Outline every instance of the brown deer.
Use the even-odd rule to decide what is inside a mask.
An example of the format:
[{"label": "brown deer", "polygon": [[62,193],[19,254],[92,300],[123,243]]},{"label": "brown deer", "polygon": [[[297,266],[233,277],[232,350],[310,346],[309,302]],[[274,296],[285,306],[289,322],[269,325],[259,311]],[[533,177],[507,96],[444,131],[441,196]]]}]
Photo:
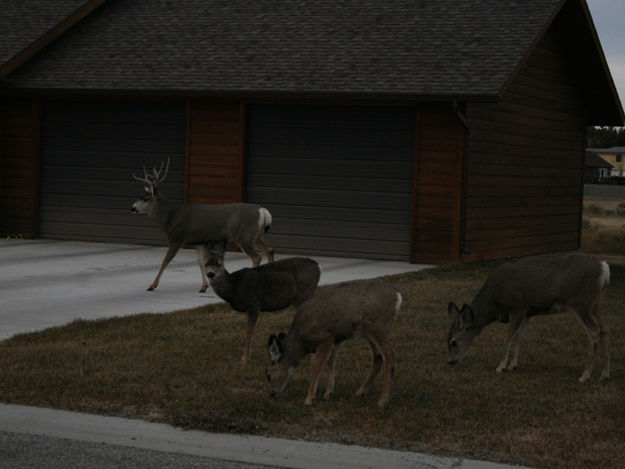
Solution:
[{"label": "brown deer", "polygon": [[[501,265],[493,271],[470,305],[464,305],[461,310],[453,303],[449,303],[448,308],[452,323],[448,336],[448,363],[453,366],[464,357],[474,340],[486,326],[496,321],[507,323],[507,348],[503,359],[497,368],[498,372],[517,369],[520,340],[531,316],[554,314],[567,311],[573,314],[585,328],[589,338],[589,346],[586,364],[579,381],[584,383],[590,378],[600,344],[603,360],[601,380],[609,379],[610,370],[610,354],[608,330],[599,317],[598,304],[610,279],[610,270],[608,264],[591,255],[580,253],[566,253],[562,254],[536,256]],[[512,349],[514,355],[509,363],[509,357]]]},{"label": "brown deer", "polygon": [[208,285],[204,262],[204,246],[207,241],[217,242],[222,240],[233,241],[250,257],[254,266],[261,264],[263,251],[269,263],[274,261],[274,250],[265,244],[263,235],[270,227],[272,220],[270,212],[259,205],[246,203],[218,204],[173,204],[164,196],[159,193],[159,187],[167,175],[169,164],[169,158],[163,173],[164,162],[159,169],[153,168],[151,176],[144,168],[144,178],[133,176],[136,180],[145,183],[145,194],[131,206],[132,212],[145,214],[154,219],[167,236],[168,249],[155,280],[150,285],[147,290],[151,291],[157,288],[161,276],[166,267],[181,248],[192,248],[196,250],[202,277],[202,284],[200,292],[206,291]]},{"label": "brown deer", "polygon": [[260,312],[278,311],[293,305],[297,307],[313,295],[319,281],[321,271],[317,262],[309,258],[297,257],[284,259],[251,268],[246,268],[230,273],[226,270],[224,265],[225,241],[215,244],[208,243],[204,250],[205,256],[204,260],[208,278],[211,286],[217,295],[229,303],[234,310],[247,314],[246,341],[242,361],[249,361],[251,354],[251,338]]},{"label": "brown deer", "polygon": [[364,337],[371,349],[373,357],[370,373],[356,393],[358,396],[366,394],[383,364],[384,378],[381,395],[377,403],[378,407],[384,407],[389,401],[395,362],[395,355],[389,338],[395,317],[401,307],[402,297],[393,287],[375,280],[360,280],[342,283],[324,288],[309,300],[299,307],[287,334],[273,335],[269,338],[268,348],[271,364],[266,373],[270,386],[271,396],[274,397],[283,391],[292,372],[306,354],[316,352],[312,366],[312,374],[305,405],[312,405],[315,398],[320,371],[328,362],[328,383],[323,399],[330,399],[334,393],[335,367],[339,344],[344,340]]}]

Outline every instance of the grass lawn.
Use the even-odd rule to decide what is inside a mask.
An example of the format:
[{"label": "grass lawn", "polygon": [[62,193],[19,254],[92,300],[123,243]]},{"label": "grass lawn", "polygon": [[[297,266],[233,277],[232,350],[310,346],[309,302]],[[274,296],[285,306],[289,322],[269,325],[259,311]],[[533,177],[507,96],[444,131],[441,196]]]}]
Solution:
[{"label": "grass lawn", "polygon": [[381,411],[376,406],[381,384],[380,375],[371,394],[360,399],[353,396],[371,364],[366,342],[345,343],[337,365],[337,382],[334,401],[320,400],[325,384],[323,375],[315,407],[303,407],[309,376],[308,360],[300,365],[282,397],[270,400],[264,371],[269,361],[264,347],[269,334],[288,329],[294,310],[262,314],[254,336],[252,362],[246,366],[239,362],[244,346],[244,317],[223,304],[167,314],[149,314],[95,321],[76,321],[66,326],[17,336],[0,343],[0,401],[145,419],[196,429],[364,445],[547,467],[623,467],[625,459],[625,322],[621,319],[625,308],[625,267],[612,265],[612,281],[599,311],[611,330],[613,374],[608,383],[598,383],[596,373],[589,384],[579,385],[587,344],[586,333],[569,315],[533,318],[522,343],[519,370],[499,375],[494,371],[504,352],[504,324],[491,325],[476,341],[465,361],[453,368],[446,365],[447,301],[469,302],[496,263],[449,266],[385,278],[400,290],[405,302],[395,324],[393,341],[398,361],[389,405]]}]

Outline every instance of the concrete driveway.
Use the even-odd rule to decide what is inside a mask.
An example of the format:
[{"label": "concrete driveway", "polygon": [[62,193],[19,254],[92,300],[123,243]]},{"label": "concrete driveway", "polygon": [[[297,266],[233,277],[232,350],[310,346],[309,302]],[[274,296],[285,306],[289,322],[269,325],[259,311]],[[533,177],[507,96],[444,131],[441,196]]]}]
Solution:
[{"label": "concrete driveway", "polygon": [[[204,293],[199,293],[201,277],[194,250],[182,250],[164,272],[157,290],[150,292],[145,290],[155,277],[166,251],[165,247],[48,240],[4,240],[0,241],[0,341],[18,333],[28,332],[66,324],[78,318],[91,319],[129,315],[145,312],[165,312],[190,308],[221,301],[210,288]],[[314,257],[322,267],[321,284],[329,284],[356,278],[367,278],[419,270],[425,266],[401,262],[376,261],[344,258]],[[242,253],[227,253],[226,268],[231,271],[251,266],[250,260]],[[278,254],[277,259],[289,256]]]}]

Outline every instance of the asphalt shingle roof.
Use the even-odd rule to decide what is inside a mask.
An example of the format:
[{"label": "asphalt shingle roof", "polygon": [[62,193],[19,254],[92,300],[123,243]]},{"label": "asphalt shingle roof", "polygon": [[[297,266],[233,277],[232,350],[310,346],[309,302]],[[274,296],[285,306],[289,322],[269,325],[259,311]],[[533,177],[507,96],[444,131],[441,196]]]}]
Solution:
[{"label": "asphalt shingle roof", "polygon": [[32,43],[51,30],[58,24],[88,2],[87,0],[29,0],[15,1],[11,0],[3,1],[0,10],[0,65],[8,61]]},{"label": "asphalt shingle roof", "polygon": [[[496,96],[558,8],[562,0],[365,0],[256,0],[107,0],[104,4],[8,77],[15,86],[29,88],[95,90],[139,90],[220,93],[291,93],[414,96]],[[7,0],[15,8],[22,0]],[[54,1],[39,4],[79,3]]]}]

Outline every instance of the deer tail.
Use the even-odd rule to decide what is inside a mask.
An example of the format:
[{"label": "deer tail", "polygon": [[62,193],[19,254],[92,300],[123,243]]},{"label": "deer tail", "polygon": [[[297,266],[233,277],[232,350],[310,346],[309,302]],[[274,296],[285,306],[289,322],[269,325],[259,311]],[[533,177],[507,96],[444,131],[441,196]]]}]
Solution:
[{"label": "deer tail", "polygon": [[272,216],[266,208],[262,207],[259,210],[259,223],[264,232],[266,233],[269,229],[271,225],[272,221]]},{"label": "deer tail", "polygon": [[601,271],[599,279],[600,288],[603,290],[604,289],[609,285],[610,281],[610,269],[609,264],[605,261],[601,261]]}]

